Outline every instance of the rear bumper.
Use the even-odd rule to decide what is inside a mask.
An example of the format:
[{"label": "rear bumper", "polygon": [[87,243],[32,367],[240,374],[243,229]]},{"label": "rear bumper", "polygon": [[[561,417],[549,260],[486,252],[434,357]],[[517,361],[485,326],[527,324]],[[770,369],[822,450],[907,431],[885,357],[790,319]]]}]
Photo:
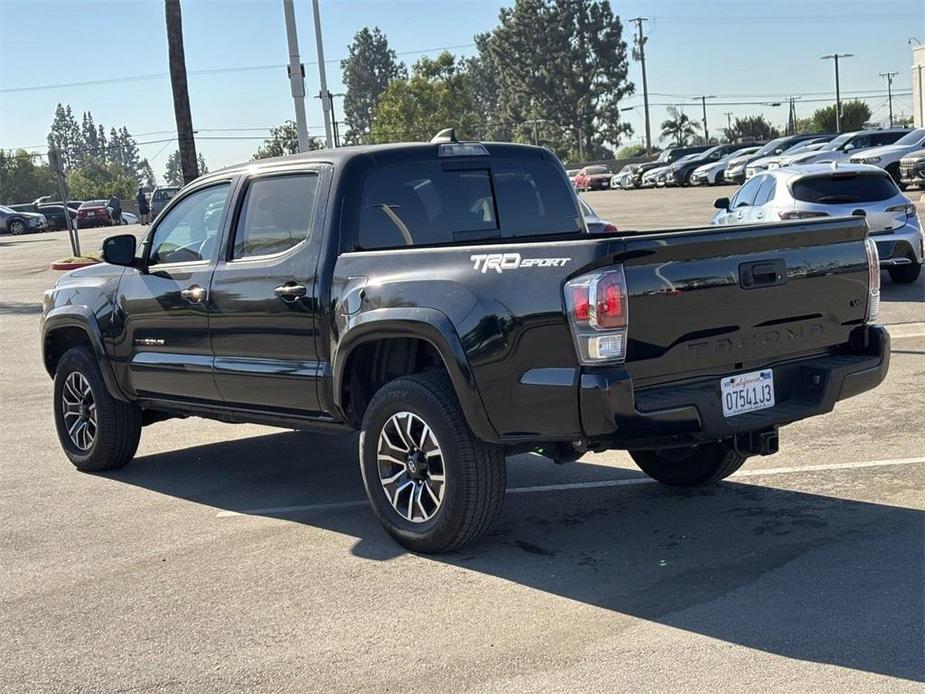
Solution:
[{"label": "rear bumper", "polygon": [[831,411],[836,402],[874,388],[884,380],[889,367],[890,349],[889,333],[881,326],[868,326],[857,331],[849,352],[772,364],[775,386],[775,407],[727,418],[722,414],[719,377],[678,384],[667,384],[636,390],[626,369],[616,368],[582,373],[580,380],[580,407],[583,432],[590,440],[607,442],[615,447],[643,448],[669,444],[693,443],[729,437],[739,433],[765,430]]},{"label": "rear bumper", "polygon": [[917,224],[908,224],[888,234],[870,234],[876,244],[881,268],[887,268],[907,264],[923,262],[923,245],[922,234]]},{"label": "rear bumper", "polygon": [[724,180],[728,183],[740,184],[745,182],[746,175],[744,170],[739,170],[733,173],[724,172],[723,176]]}]

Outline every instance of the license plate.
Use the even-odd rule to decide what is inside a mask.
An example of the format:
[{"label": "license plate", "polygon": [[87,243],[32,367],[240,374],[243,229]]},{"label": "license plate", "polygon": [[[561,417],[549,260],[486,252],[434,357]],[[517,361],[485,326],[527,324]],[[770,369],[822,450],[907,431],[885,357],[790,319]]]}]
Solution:
[{"label": "license plate", "polygon": [[723,413],[725,417],[729,417],[774,406],[774,392],[773,373],[771,369],[767,369],[723,378],[721,382],[721,394]]}]

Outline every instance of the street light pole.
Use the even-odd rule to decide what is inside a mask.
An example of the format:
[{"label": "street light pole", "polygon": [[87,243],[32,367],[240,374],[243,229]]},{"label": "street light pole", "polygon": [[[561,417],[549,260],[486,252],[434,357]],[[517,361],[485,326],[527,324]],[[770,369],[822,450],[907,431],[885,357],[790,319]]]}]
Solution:
[{"label": "street light pole", "polygon": [[289,63],[288,68],[291,91],[294,102],[298,143],[298,152],[305,152],[309,150],[306,113],[304,99],[305,95],[304,74],[304,68],[301,62],[300,58],[294,12],[293,0],[283,0],[283,4],[289,54]]},{"label": "street light pole", "polygon": [[840,58],[844,58],[853,57],[853,54],[845,53],[835,53],[822,56],[820,59],[830,59],[834,60],[835,83],[836,95],[836,131],[841,134],[841,112],[840,91],[839,62]]},{"label": "street light pole", "polygon": [[893,111],[892,91],[891,90],[893,78],[899,74],[898,72],[887,72],[885,73],[879,73],[879,76],[886,78],[888,85],[889,120],[890,127],[893,127],[894,122]]},{"label": "street light pole", "polygon": [[326,139],[326,147],[329,149],[333,148],[332,128],[331,117],[331,102],[327,86],[320,19],[320,13],[318,0],[312,0],[315,33],[319,67],[320,79],[320,90],[323,110]]}]

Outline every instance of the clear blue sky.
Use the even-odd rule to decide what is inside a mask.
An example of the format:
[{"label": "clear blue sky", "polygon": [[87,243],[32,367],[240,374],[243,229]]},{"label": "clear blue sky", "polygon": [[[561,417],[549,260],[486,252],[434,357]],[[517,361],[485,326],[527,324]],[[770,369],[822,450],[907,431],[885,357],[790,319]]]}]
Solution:
[{"label": "clear blue sky", "polygon": [[[803,93],[797,115],[808,115],[833,93],[832,63],[818,57],[831,52],[850,52],[857,56],[842,63],[842,90],[849,95],[886,92],[878,73],[897,70],[895,111],[911,113],[911,52],[906,40],[913,35],[925,43],[925,3],[921,0],[804,0],[611,2],[624,22],[628,40],[633,27],[628,20],[639,15],[649,17],[647,53],[653,124],[664,119],[666,104],[685,104],[685,110],[699,121],[701,108],[690,98],[699,94],[717,95],[717,105],[709,105],[708,117],[711,130],[724,124],[727,110],[738,116],[764,113],[772,122],[784,123],[788,108],[748,104],[729,106],[721,102],[769,101]],[[91,1],[0,0],[0,147],[42,146],[57,102],[69,103],[77,114],[90,109],[98,123],[127,127],[143,143],[170,137],[174,125],[167,67],[163,3],[157,0]],[[227,1],[183,0],[183,19],[193,121],[199,133],[197,145],[212,169],[249,158],[260,139],[205,139],[260,137],[266,131],[217,129],[265,129],[293,116],[292,103],[283,66],[202,74],[195,71],[284,65],[288,60],[281,0]],[[457,53],[471,54],[472,35],[495,27],[499,8],[512,3],[495,0],[420,0],[402,1],[320,0],[330,91],[341,91],[339,63],[356,31],[365,26],[379,26],[409,65],[424,51],[449,46]],[[310,0],[295,0],[300,43],[310,94],[319,91]],[[160,177],[173,144],[150,143],[140,146]],[[309,124],[314,135],[324,132],[318,99],[308,99]],[[644,132],[641,108],[624,114],[634,128],[636,142]],[[626,105],[642,104],[639,66],[633,62],[630,75],[638,90]],[[869,99],[876,119],[887,119],[886,96]],[[121,81],[85,86],[47,86],[117,78]]]}]

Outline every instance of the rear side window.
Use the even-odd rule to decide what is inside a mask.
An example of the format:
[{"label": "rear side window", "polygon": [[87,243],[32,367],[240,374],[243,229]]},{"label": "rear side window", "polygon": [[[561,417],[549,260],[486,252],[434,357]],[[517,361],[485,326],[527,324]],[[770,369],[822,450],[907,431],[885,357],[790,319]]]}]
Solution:
[{"label": "rear side window", "polygon": [[248,188],[238,218],[234,237],[233,258],[237,259],[281,253],[297,245],[308,237],[318,185],[318,176],[312,172],[253,179]]},{"label": "rear side window", "polygon": [[496,160],[483,167],[445,167],[439,162],[423,162],[382,167],[371,172],[364,184],[356,237],[358,247],[364,249],[441,244],[526,235],[575,232],[579,230],[578,215],[569,188],[556,168],[542,161]]},{"label": "rear side window", "polygon": [[898,190],[889,175],[871,174],[844,174],[832,176],[820,176],[802,179],[792,183],[792,195],[797,200],[811,203],[830,204],[874,202],[888,199],[896,195]]},{"label": "rear side window", "polygon": [[752,205],[761,186],[767,178],[766,176],[755,176],[747,181],[738,191],[733,198],[731,205],[734,208]]},{"label": "rear side window", "polygon": [[776,185],[776,179],[772,176],[765,176],[764,182],[758,190],[753,204],[756,206],[764,205],[773,197]]}]

